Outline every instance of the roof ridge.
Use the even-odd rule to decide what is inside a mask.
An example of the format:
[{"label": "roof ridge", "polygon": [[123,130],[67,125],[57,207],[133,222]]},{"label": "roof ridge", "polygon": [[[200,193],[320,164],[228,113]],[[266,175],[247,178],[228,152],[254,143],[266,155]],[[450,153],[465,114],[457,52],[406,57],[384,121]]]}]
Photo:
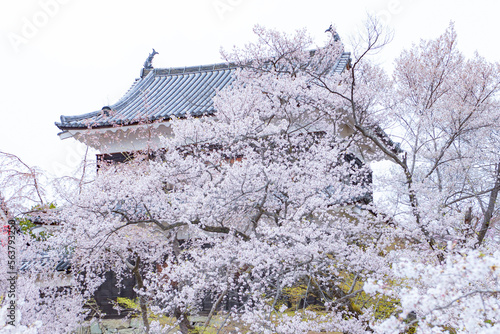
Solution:
[{"label": "roof ridge", "polygon": [[157,68],[152,69],[156,75],[170,75],[190,73],[204,72],[211,71],[233,69],[238,68],[238,64],[227,62],[222,63],[218,63],[203,65],[189,66],[179,67]]}]

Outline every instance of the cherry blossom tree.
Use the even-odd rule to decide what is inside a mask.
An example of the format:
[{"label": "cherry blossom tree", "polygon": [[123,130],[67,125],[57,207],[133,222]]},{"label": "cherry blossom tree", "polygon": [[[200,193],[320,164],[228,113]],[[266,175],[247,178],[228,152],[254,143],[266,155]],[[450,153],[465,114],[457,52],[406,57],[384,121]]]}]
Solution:
[{"label": "cherry blossom tree", "polygon": [[[394,90],[381,113],[370,115],[385,127],[392,126],[393,135],[401,144],[403,152],[399,154],[387,150],[387,145],[373,138],[371,133],[366,134],[396,166],[388,184],[390,197],[386,211],[391,211],[395,223],[404,230],[405,239],[412,245],[395,252],[403,261],[397,260],[393,266],[394,276],[390,275],[386,281],[375,286],[365,285],[365,291],[382,292],[401,300],[402,313],[374,327],[377,331],[385,333],[398,333],[418,323],[417,332],[432,333],[453,331],[464,333],[492,333],[498,331],[494,324],[498,322],[498,255],[495,251],[498,246],[498,239],[492,226],[492,219],[498,212],[499,171],[498,166],[498,137],[500,64],[488,62],[477,54],[471,59],[466,59],[457,48],[457,36],[452,25],[436,40],[424,41],[401,54],[397,60],[394,75]],[[387,282],[401,278],[400,284],[389,286]]]},{"label": "cherry blossom tree", "polygon": [[[102,166],[92,182],[82,182],[55,218],[60,222],[58,231],[42,242],[27,242],[24,253],[37,257],[42,249],[53,262],[65,251],[71,254],[71,288],[62,289],[54,284],[53,264],[47,265],[34,261],[23,277],[25,284],[21,309],[26,326],[42,319],[41,332],[70,331],[93,315],[88,304],[109,270],[114,272],[119,281],[133,275],[145,332],[176,331],[187,333],[193,329],[189,317],[200,313],[203,299],[214,303],[204,326],[230,327],[237,332],[300,333],[325,330],[348,333],[399,332],[415,326],[419,332],[462,331],[493,331],[498,321],[498,254],[491,250],[498,244],[491,236],[491,221],[497,210],[498,178],[498,147],[497,136],[499,68],[478,56],[468,60],[458,51],[453,26],[435,41],[425,41],[400,55],[392,79],[368,59],[391,39],[374,19],[369,18],[362,38],[353,41],[351,60],[344,71],[332,71],[345,48],[333,27],[324,46],[315,46],[305,31],[290,35],[256,26],[257,42],[223,54],[226,60],[238,67],[231,86],[218,93],[214,101],[216,115],[169,120],[173,135],[164,139],[164,148],[156,153],[156,159],[145,158],[119,165]],[[383,188],[391,190],[384,202],[372,203],[372,176],[368,163],[382,158],[394,162],[394,169]],[[176,319],[172,324],[161,318]]]},{"label": "cherry blossom tree", "polygon": [[[25,313],[23,307],[25,303],[24,297],[32,290],[33,277],[22,277],[17,274],[23,258],[28,254],[22,252],[31,240],[30,236],[21,233],[23,227],[18,223],[25,222],[27,215],[34,214],[39,217],[47,213],[49,206],[45,198],[44,173],[37,168],[30,166],[17,156],[11,153],[0,152],[0,282],[0,333],[37,333],[38,328],[43,325],[43,321],[32,317],[33,313]],[[32,306],[37,305],[33,302]],[[47,328],[51,328],[50,324]]]},{"label": "cherry blossom tree", "polygon": [[500,290],[498,269],[500,264],[499,252],[497,251],[490,255],[486,255],[476,250],[468,251],[467,256],[460,254],[447,255],[445,266],[438,266],[414,262],[409,259],[405,259],[394,267],[395,277],[405,280],[403,284],[396,288],[370,281],[364,287],[365,291],[372,293],[391,294],[397,293],[401,301],[402,312],[389,318],[373,327],[380,333],[400,333],[418,323],[418,333],[448,333],[452,330],[457,333],[495,333],[499,331],[500,305],[498,297]]},{"label": "cherry blossom tree", "polygon": [[10,219],[22,213],[29,211],[30,207],[37,205],[45,205],[45,192],[41,178],[43,178],[43,173],[36,168],[28,165],[16,155],[9,153],[0,151],[0,208],[4,219]]},{"label": "cherry blossom tree", "polygon": [[[498,149],[498,94],[500,82],[500,64],[489,63],[478,55],[471,59],[466,59],[457,48],[457,37],[452,24],[444,34],[435,40],[422,42],[408,51],[404,51],[396,61],[394,76],[395,90],[387,115],[387,121],[397,125],[399,139],[405,151],[404,157],[392,157],[405,174],[404,180],[407,184],[409,197],[406,202],[411,208],[416,222],[434,249],[436,242],[451,239],[463,242],[474,242],[477,246],[483,243],[489,224],[496,209],[496,200],[499,188]],[[461,216],[464,224],[455,223]],[[471,236],[477,232],[477,239]]]},{"label": "cherry blossom tree", "polygon": [[[342,96],[353,85],[348,72],[340,73],[331,71],[345,48],[333,29],[325,46],[315,48],[305,31],[300,31],[291,36],[257,27],[258,43],[225,55],[227,60],[239,64],[232,86],[219,93],[215,101],[217,116],[171,120],[174,136],[166,139],[160,159],[140,161],[102,169],[92,184],[85,185],[60,214],[61,227],[56,236],[47,241],[51,249],[72,249],[73,289],[88,299],[102,282],[103,273],[112,270],[119,277],[135,275],[145,330],[151,331],[157,324],[149,324],[148,315],[154,313],[176,318],[181,332],[187,333],[191,326],[187,317],[199,313],[202,299],[210,297],[214,303],[207,325],[222,302],[235,305],[226,312],[227,321],[253,331],[286,332],[308,328],[362,332],[369,328],[370,311],[361,309],[352,302],[362,291],[359,283],[370,277],[383,278],[388,272],[390,257],[382,256],[392,241],[391,229],[386,218],[371,210],[371,173],[363,158],[376,154],[352,128],[352,120],[341,107],[345,102]],[[369,79],[358,83],[365,90],[375,93]],[[327,313],[323,315],[308,311],[312,306]],[[67,314],[77,309],[67,306]]]}]

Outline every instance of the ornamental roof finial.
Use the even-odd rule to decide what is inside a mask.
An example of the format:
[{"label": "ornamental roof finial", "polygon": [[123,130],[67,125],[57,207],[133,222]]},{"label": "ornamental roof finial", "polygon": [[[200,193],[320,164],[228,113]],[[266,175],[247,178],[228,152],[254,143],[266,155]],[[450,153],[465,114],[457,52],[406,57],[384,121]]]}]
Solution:
[{"label": "ornamental roof finial", "polygon": [[331,33],[334,40],[334,42],[336,42],[340,41],[340,37],[333,26],[333,24],[332,23],[326,31],[325,29],[325,33],[329,32],[330,33]]},{"label": "ornamental roof finial", "polygon": [[157,53],[153,47],[153,52],[149,54],[149,55],[145,62],[144,63],[144,69],[153,69],[152,61],[154,56],[157,54],[158,54],[158,51]]}]

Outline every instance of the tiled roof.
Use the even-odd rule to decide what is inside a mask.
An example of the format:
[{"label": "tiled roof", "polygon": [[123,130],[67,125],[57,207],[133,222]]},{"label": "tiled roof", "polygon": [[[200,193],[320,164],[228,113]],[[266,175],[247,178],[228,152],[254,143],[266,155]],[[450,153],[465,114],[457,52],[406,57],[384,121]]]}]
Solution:
[{"label": "tiled roof", "polygon": [[[133,124],[145,121],[167,120],[173,116],[178,117],[183,117],[188,114],[195,116],[214,114],[213,99],[216,92],[234,81],[233,74],[237,67],[228,63],[212,65],[178,68],[156,69],[144,69],[142,77],[136,80],[127,93],[116,103],[102,110],[75,116],[60,116],[61,121],[54,124],[62,130],[94,127],[106,127],[117,125]],[[344,52],[337,61],[332,71],[338,73],[344,70],[350,59],[350,53]]]},{"label": "tiled roof", "polygon": [[46,252],[42,252],[35,257],[28,259],[22,260],[18,269],[20,272],[25,271],[33,267],[34,264],[45,266],[48,264],[52,266],[56,265],[55,266],[54,271],[68,271],[71,267],[71,255],[67,253],[61,253],[57,262]]},{"label": "tiled roof", "polygon": [[333,72],[338,73],[342,73],[346,67],[350,62],[351,56],[350,52],[343,52],[341,56],[339,58],[334,66],[333,71]]}]

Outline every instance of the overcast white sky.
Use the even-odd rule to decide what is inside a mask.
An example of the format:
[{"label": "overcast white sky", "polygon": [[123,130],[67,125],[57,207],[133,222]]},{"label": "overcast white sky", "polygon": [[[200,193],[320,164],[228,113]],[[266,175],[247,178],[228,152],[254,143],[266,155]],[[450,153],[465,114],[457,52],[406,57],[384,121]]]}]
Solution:
[{"label": "overcast white sky", "polygon": [[60,141],[54,123],[62,115],[75,115],[94,111],[117,101],[139,75],[144,61],[153,47],[159,52],[152,63],[156,67],[189,66],[221,62],[219,51],[221,47],[228,49],[252,40],[252,26],[259,24],[289,32],[305,27],[320,45],[326,39],[325,30],[333,22],[344,41],[357,30],[368,12],[377,15],[395,30],[395,38],[381,55],[388,69],[401,50],[422,39],[434,38],[442,33],[453,19],[459,38],[459,46],[468,57],[476,50],[490,61],[500,61],[500,2],[496,0],[312,0],[305,1],[275,0],[145,0],[141,1],[113,0],[0,0],[0,72],[2,76],[0,102],[0,150],[18,155],[30,165],[37,165],[49,173],[58,175],[68,173],[77,165],[82,149],[71,139]]}]

